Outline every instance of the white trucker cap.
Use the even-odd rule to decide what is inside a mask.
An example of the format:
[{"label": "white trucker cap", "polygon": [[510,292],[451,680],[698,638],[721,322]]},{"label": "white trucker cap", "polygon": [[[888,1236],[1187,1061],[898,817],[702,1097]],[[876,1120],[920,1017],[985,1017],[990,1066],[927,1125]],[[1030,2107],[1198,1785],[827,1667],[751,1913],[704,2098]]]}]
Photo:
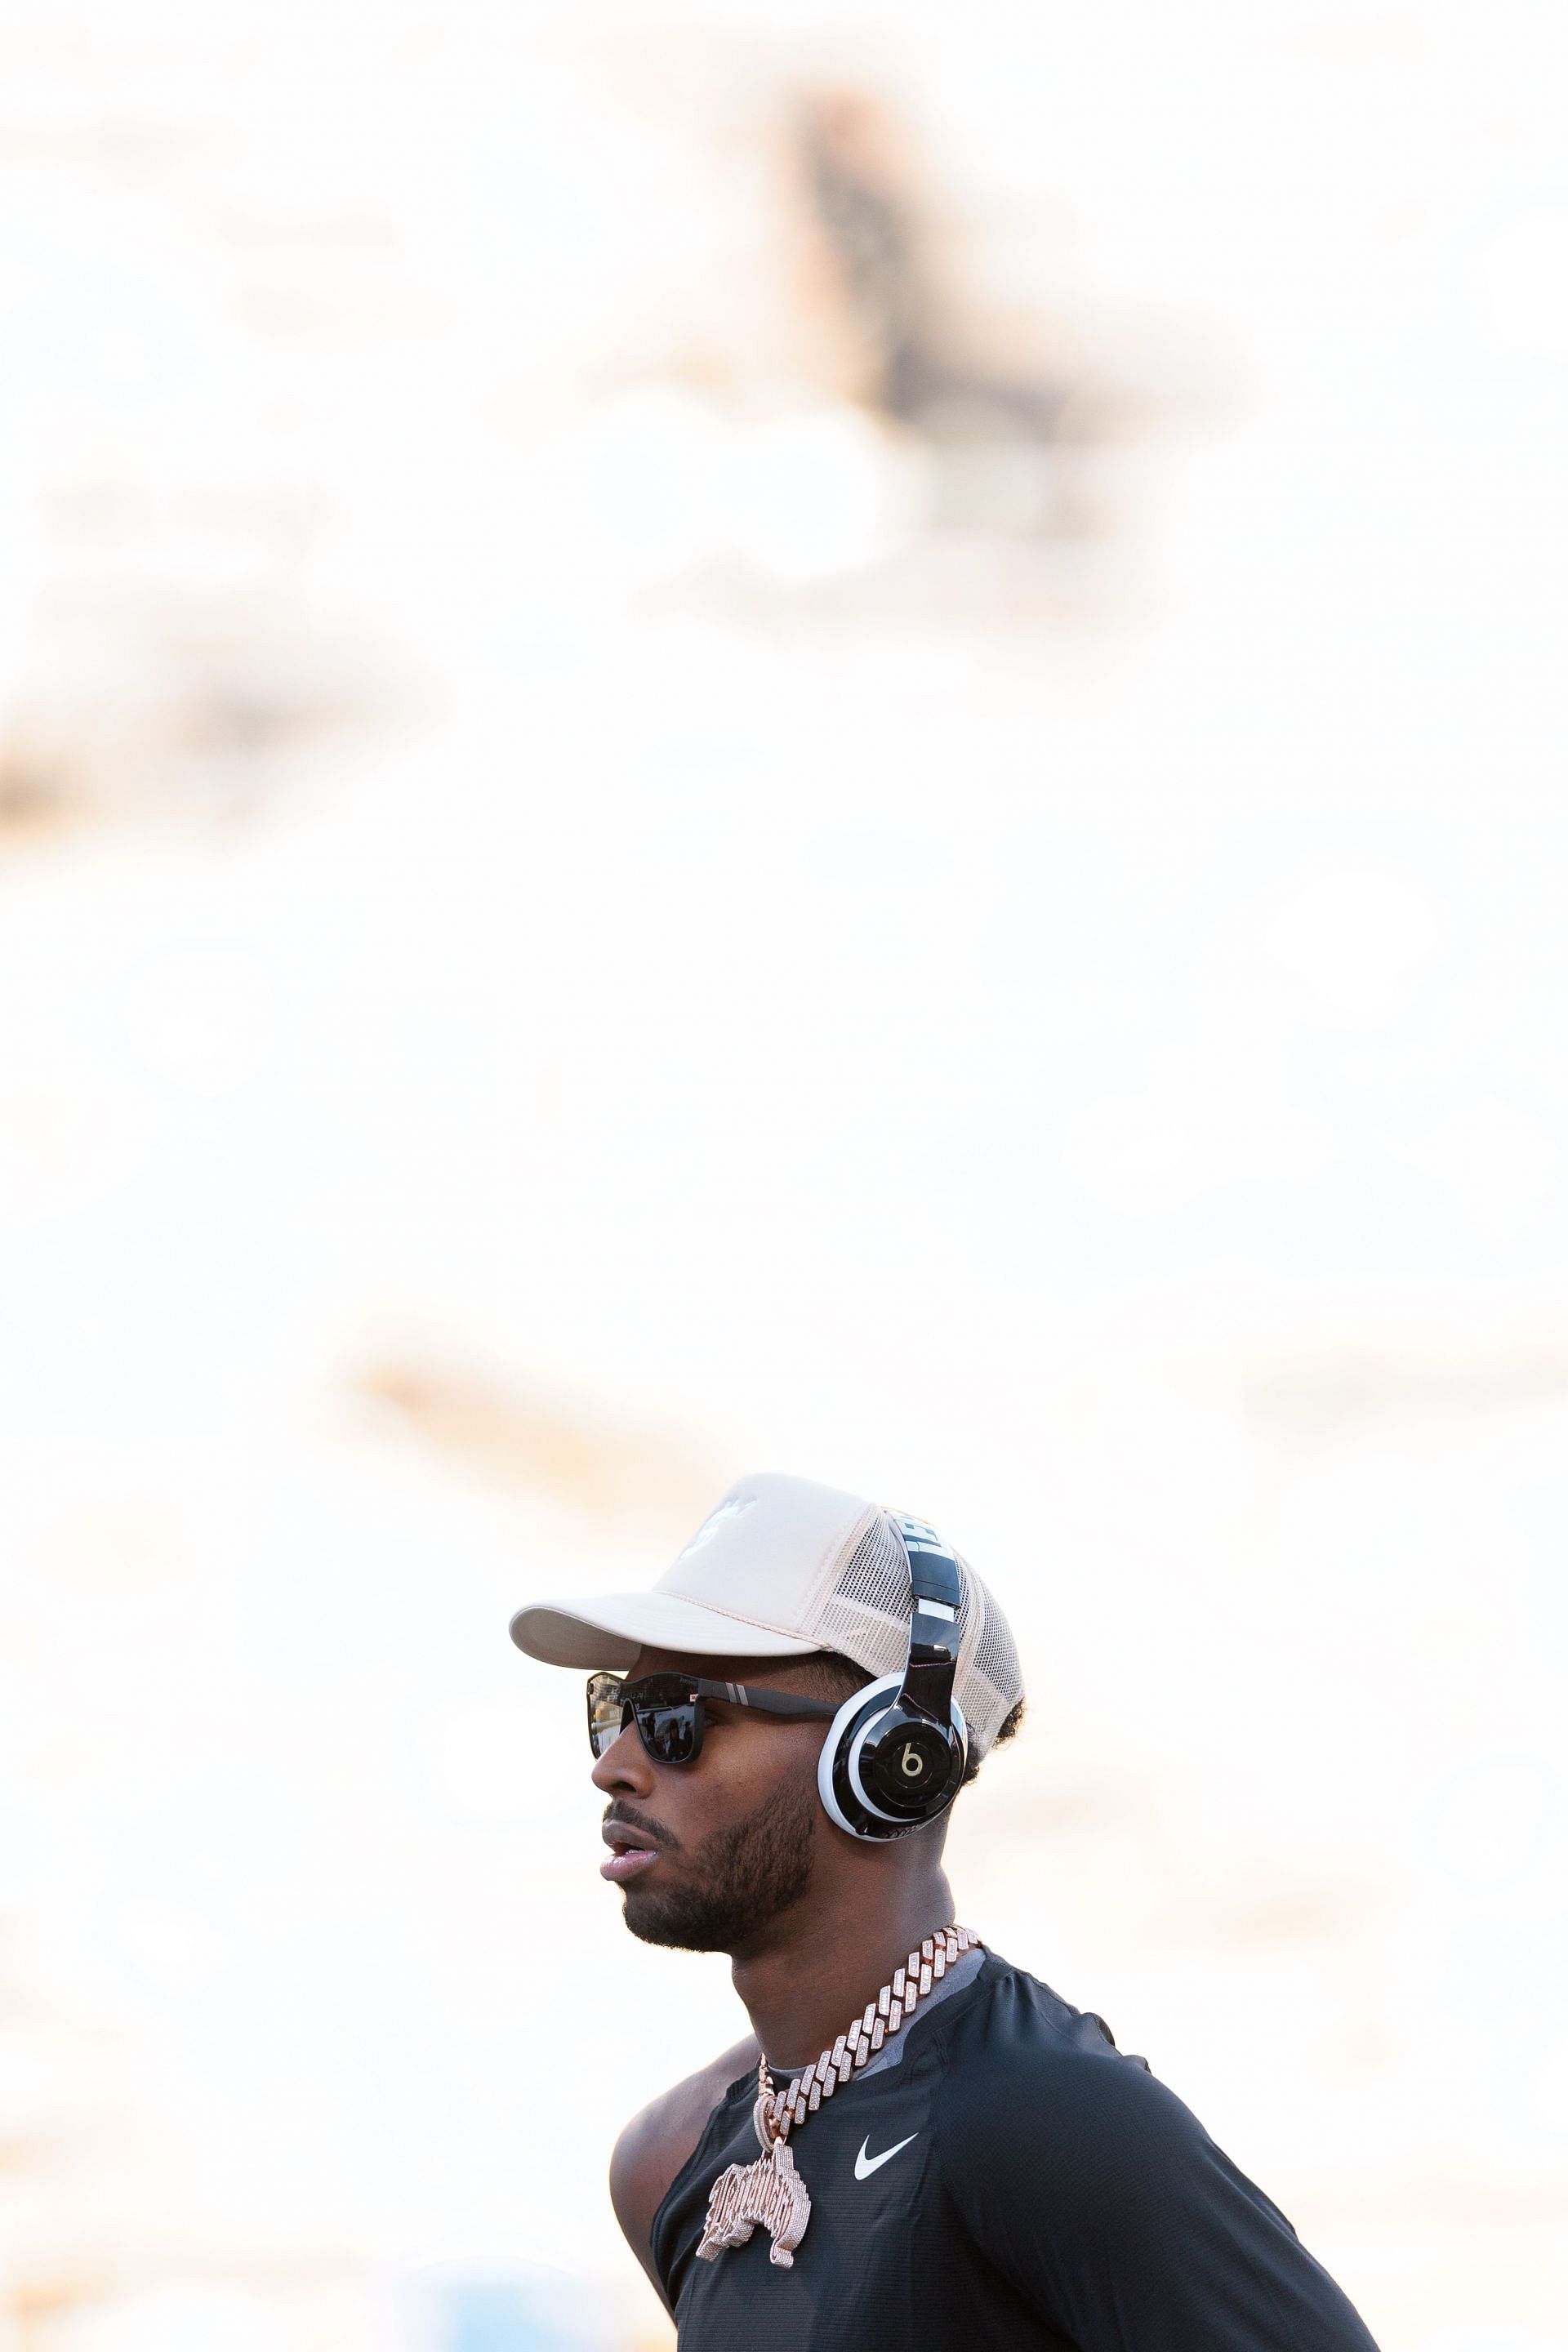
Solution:
[{"label": "white trucker cap", "polygon": [[[901,1672],[907,1656],[911,1598],[908,1559],[891,1511],[857,1496],[794,1476],[763,1473],[737,1481],[650,1591],[527,1604],[510,1621],[511,1638],[523,1652],[550,1664],[619,1671],[644,1645],[694,1655],[795,1657],[829,1650],[848,1657],[875,1678]],[[958,1557],[961,1590],[956,1697],[969,1728],[972,1755],[983,1755],[1024,1690],[1016,1645],[1001,1610],[966,1561]]]}]

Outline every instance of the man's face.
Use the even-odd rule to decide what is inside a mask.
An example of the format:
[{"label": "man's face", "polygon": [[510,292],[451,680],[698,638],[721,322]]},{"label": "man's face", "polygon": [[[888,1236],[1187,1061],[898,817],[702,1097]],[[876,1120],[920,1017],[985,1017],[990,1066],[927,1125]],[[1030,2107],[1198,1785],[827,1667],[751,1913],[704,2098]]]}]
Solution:
[{"label": "man's face", "polygon": [[[609,1799],[604,1827],[610,1855],[604,1871],[624,1888],[626,1924],[642,1940],[687,1949],[736,1952],[807,1895],[814,1876],[821,1815],[816,1787],[816,1762],[828,1727],[826,1719],[787,1721],[705,1699],[706,1727],[700,1754],[693,1765],[656,1764],[631,1722],[593,1769],[593,1781]],[[626,1679],[670,1670],[821,1697],[809,1661],[706,1657],[645,1649],[627,1670]]]}]

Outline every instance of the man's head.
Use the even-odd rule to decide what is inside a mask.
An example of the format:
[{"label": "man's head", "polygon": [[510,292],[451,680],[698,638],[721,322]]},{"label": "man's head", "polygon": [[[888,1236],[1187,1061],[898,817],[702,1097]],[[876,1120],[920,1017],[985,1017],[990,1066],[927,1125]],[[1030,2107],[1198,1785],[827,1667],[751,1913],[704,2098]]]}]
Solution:
[{"label": "man's head", "polygon": [[[911,1653],[911,1561],[921,1550],[920,1526],[859,1498],[801,1480],[763,1474],[737,1483],[651,1591],[523,1608],[510,1628],[519,1647],[554,1664],[607,1669],[628,1681],[664,1672],[783,1695],[754,1707],[710,1695],[702,1697],[703,1743],[695,1759],[658,1735],[645,1708],[647,1742],[612,1689],[593,1779],[608,1798],[605,1839],[616,1851],[605,1871],[625,1887],[627,1924],[647,1940],[736,1952],[814,1889],[870,1887],[873,1877],[937,1866],[945,1818],[892,1838],[878,1824],[835,1826],[817,1797],[817,1764],[833,1714],[864,1685],[887,1678],[895,1694]],[[952,1641],[945,1682],[967,1729],[969,1780],[991,1744],[1013,1732],[1022,1711],[1022,1683],[1011,1634],[994,1601],[968,1565],[954,1554],[944,1570]],[[792,1693],[812,1712],[795,1717],[786,1704]]]},{"label": "man's head", "polygon": [[[821,1713],[798,1718],[705,1697],[703,1739],[695,1763],[666,1763],[650,1755],[635,1720],[629,1720],[593,1766],[593,1782],[608,1799],[603,1833],[612,1853],[604,1872],[624,1889],[626,1925],[644,1941],[693,1950],[742,1951],[829,1877],[931,1866],[945,1839],[946,1815],[892,1844],[867,1846],[832,1825],[818,1800],[816,1769],[826,1725]],[[671,1673],[802,1698],[834,1710],[871,1678],[849,1659],[826,1652],[795,1660],[702,1657],[646,1650],[631,1662],[626,1679]],[[1011,1738],[1025,1710],[1019,1697],[996,1738]]]}]

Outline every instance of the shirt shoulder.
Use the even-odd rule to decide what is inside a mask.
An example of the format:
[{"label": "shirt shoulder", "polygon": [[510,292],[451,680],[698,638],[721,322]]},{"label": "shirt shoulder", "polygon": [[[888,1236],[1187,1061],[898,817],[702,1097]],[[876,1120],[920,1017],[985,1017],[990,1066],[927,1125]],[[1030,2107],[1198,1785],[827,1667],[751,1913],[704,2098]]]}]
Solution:
[{"label": "shirt shoulder", "polygon": [[942,2146],[951,2164],[993,2177],[1000,2166],[1022,2166],[1021,2178],[1080,2209],[1110,2192],[1121,2202],[1135,2186],[1169,2187],[1172,2176],[1204,2167],[1217,2154],[1197,2117],[1150,2069],[1145,2059],[1118,2050],[1109,2025],[1094,2011],[1079,2011],[1044,1983],[1005,1961],[994,1960],[982,1974],[975,1999],[954,2017],[944,2056],[941,2112]]},{"label": "shirt shoulder", "polygon": [[1121,2053],[1099,2016],[1077,2010],[1039,1981],[999,1960],[984,1970],[970,2002],[955,2006],[941,2057],[937,2150],[943,2187],[966,2232],[1036,2309],[1045,2312],[1084,2352],[1170,2352],[1202,2342],[1209,2352],[1373,2352],[1371,2338],[1348,2301],[1302,2246],[1290,2221],[1211,2138],[1193,2112],[1138,2059]]},{"label": "shirt shoulder", "polygon": [[946,2021],[947,2070],[959,2095],[958,2105],[990,2096],[998,2087],[1036,2088],[1047,2082],[1056,2095],[1093,2101],[1111,2079],[1133,2076],[1146,2085],[1153,2082],[1146,2059],[1120,2051],[1110,2026],[1096,2011],[1078,2010],[1040,1979],[989,1953],[969,2001],[954,2003],[952,2019]]}]

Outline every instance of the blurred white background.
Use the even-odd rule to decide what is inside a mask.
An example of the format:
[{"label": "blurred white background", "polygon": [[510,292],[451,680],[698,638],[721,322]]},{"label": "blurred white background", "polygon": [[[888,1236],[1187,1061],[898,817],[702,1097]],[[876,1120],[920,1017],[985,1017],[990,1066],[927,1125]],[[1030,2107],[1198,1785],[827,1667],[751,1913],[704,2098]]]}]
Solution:
[{"label": "blurred white background", "polygon": [[1563,1554],[1568,1504],[1563,588],[1568,564],[1568,18],[1545,2],[1034,5],[11,5],[0,25],[0,2352],[484,2352],[668,2345],[668,2331],[613,2232],[603,2168],[624,2116],[741,2030],[724,1967],[634,1946],[600,1880],[579,1684],[518,1657],[505,1622],[522,1598],[654,1574],[741,1471],[795,1469],[937,1517],[1001,1593],[1024,1644],[1033,1716],[963,1803],[952,1841],[962,1916],[1147,2055],[1338,2274],[1388,2352],[1565,2352],[1568,2321]]}]

